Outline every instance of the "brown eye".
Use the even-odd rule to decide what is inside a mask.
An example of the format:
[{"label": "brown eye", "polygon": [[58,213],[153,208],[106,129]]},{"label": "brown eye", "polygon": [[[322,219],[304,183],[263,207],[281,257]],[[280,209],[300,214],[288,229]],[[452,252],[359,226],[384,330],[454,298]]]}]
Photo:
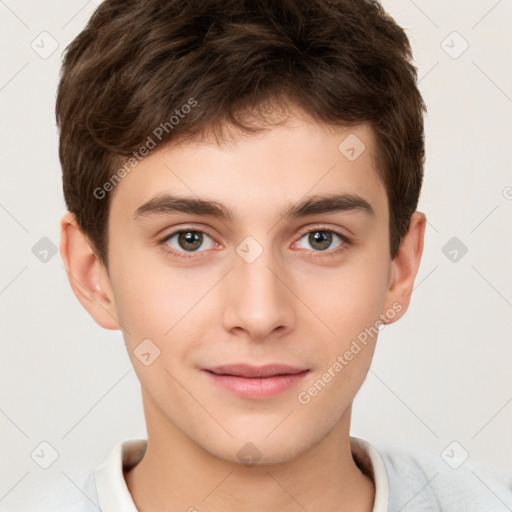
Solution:
[{"label": "brown eye", "polygon": [[[345,237],[333,231],[329,230],[323,230],[317,229],[304,234],[300,240],[307,239],[307,242],[313,250],[317,252],[326,251],[330,249],[335,249],[346,242]],[[331,247],[336,236],[341,242],[336,247]],[[306,249],[309,247],[305,247]]]},{"label": "brown eye", "polygon": [[164,241],[164,243],[171,247],[175,252],[203,252],[197,250],[204,245],[205,239],[210,239],[210,246],[205,247],[208,249],[214,247],[214,242],[207,234],[200,231],[190,230],[180,230],[182,231],[177,231],[168,236]]},{"label": "brown eye", "polygon": [[313,248],[320,250],[324,250],[328,249],[332,242],[332,234],[328,232],[324,231],[317,231],[309,233],[308,241]]},{"label": "brown eye", "polygon": [[181,232],[178,237],[178,243],[180,247],[186,250],[190,250],[194,251],[200,247],[202,243],[202,236],[199,232],[188,231],[186,232]]}]

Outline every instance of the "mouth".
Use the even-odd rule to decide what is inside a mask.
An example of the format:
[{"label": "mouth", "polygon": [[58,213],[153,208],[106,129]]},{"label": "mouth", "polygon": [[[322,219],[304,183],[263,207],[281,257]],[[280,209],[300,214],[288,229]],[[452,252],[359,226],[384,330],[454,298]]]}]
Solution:
[{"label": "mouth", "polygon": [[208,368],[202,370],[208,377],[210,381],[222,387],[222,388],[239,397],[249,399],[263,399],[272,397],[282,393],[294,387],[309,373],[309,369],[279,364],[274,364],[262,366],[254,366],[246,364],[235,364],[233,365],[225,365]]},{"label": "mouth", "polygon": [[272,364],[261,366],[255,366],[243,363],[238,364],[224,365],[204,369],[217,375],[227,375],[250,378],[265,378],[284,375],[295,375],[308,370],[303,368],[280,364]]}]

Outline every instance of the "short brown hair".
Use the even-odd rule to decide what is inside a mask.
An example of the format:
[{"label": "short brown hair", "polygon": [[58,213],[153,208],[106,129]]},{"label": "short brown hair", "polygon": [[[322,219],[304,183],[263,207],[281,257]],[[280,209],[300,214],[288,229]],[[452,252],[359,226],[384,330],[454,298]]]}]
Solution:
[{"label": "short brown hair", "polygon": [[[78,224],[107,268],[109,193],[103,201],[96,191],[109,181],[116,169],[134,155],[160,126],[161,143],[181,140],[197,140],[209,131],[217,139],[227,125],[247,133],[258,133],[272,113],[289,105],[296,105],[318,122],[346,126],[368,121],[376,137],[377,168],[387,193],[389,207],[390,255],[394,258],[407,231],[412,213],[416,210],[423,178],[424,152],[423,114],[426,109],[416,83],[417,70],[412,63],[412,52],[407,35],[375,0],[105,0],[96,10],[85,29],[75,38],[65,51],[56,105],[57,122],[60,133],[59,155],[63,173],[63,192],[68,210],[76,215]],[[259,126],[246,121],[251,117],[261,121]]]}]

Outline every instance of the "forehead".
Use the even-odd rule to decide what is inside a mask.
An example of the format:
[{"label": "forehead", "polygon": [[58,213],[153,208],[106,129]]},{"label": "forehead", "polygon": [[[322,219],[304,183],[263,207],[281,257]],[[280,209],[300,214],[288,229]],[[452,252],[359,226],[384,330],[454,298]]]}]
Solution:
[{"label": "forehead", "polygon": [[376,146],[373,131],[368,124],[346,127],[327,126],[297,117],[293,117],[284,124],[268,128],[263,133],[235,137],[220,145],[212,140],[206,140],[157,146],[120,181],[111,193],[111,217],[132,219],[139,208],[154,197],[165,193],[214,200],[228,207],[232,215],[240,218],[257,215],[260,219],[308,196],[342,193],[360,196],[369,203],[377,216],[387,216],[387,202],[385,190],[377,172],[375,161]]}]

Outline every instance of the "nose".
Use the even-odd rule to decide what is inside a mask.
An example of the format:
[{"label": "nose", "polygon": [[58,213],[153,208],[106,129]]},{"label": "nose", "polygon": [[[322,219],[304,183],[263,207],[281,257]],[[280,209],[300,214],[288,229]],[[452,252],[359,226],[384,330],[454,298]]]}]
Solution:
[{"label": "nose", "polygon": [[273,254],[272,250],[265,250],[253,261],[242,253],[235,255],[233,267],[227,277],[224,290],[223,324],[225,329],[230,332],[243,331],[253,340],[263,340],[276,335],[280,336],[292,329],[296,318],[294,304],[297,300],[291,289],[289,272]]}]

